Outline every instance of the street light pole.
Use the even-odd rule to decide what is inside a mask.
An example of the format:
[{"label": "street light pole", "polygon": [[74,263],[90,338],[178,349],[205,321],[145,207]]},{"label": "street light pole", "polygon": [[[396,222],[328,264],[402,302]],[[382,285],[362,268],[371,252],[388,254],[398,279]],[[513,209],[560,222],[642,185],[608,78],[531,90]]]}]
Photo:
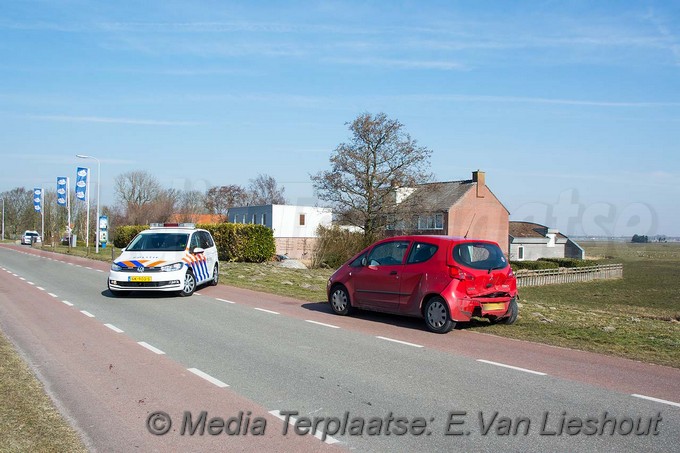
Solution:
[{"label": "street light pole", "polygon": [[2,239],[4,242],[5,230],[5,199],[3,195],[2,202]]},{"label": "street light pole", "polygon": [[100,160],[93,156],[85,155],[81,154],[77,154],[76,157],[84,159],[94,159],[97,163],[97,202],[96,225],[96,236],[95,241],[96,251],[97,255],[99,253],[100,227],[99,223],[100,211]]}]

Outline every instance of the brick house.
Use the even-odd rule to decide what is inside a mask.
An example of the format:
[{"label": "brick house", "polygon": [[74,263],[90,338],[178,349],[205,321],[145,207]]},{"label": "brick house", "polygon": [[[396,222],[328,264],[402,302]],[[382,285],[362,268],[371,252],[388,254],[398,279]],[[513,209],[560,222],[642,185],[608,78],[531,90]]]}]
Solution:
[{"label": "brick house", "polygon": [[531,260],[536,260],[540,258],[571,258],[584,259],[585,253],[583,249],[575,242],[557,230],[546,226],[531,222],[517,221],[511,221],[509,224],[509,259],[514,261]]},{"label": "brick house", "polygon": [[396,209],[402,213],[395,215],[399,218],[390,224],[393,233],[429,234],[455,236],[490,240],[497,242],[506,253],[509,249],[509,211],[486,185],[485,171],[473,171],[471,180],[429,183],[419,185],[414,188],[400,188],[395,191]]}]

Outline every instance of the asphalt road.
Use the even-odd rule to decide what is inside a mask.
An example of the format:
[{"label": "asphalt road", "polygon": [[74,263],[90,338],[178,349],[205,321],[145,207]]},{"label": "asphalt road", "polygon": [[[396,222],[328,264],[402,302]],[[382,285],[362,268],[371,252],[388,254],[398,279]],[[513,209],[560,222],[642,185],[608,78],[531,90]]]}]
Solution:
[{"label": "asphalt road", "polygon": [[[336,448],[364,451],[680,451],[680,370],[459,330],[442,336],[424,331],[421,321],[376,314],[361,314],[350,319],[331,315],[327,306],[223,286],[202,288],[191,298],[141,293],[125,298],[112,298],[106,289],[107,264],[13,246],[1,246],[0,251],[0,325],[32,365],[57,404],[83,434],[90,449],[102,451],[168,450],[317,451]],[[226,422],[240,413],[267,426],[264,437],[249,431],[238,436],[180,433],[188,412],[192,416],[189,429],[203,411]],[[156,411],[165,411],[173,420],[171,431],[161,437],[147,432],[146,421]],[[319,427],[329,426],[325,443],[303,432],[316,417]],[[288,412],[290,425],[298,418],[299,433],[279,419]]]}]

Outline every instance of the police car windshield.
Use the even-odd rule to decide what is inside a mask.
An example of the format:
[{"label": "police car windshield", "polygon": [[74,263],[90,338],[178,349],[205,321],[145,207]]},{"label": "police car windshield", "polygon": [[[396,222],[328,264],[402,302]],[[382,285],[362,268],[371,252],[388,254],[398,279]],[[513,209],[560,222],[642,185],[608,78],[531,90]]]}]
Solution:
[{"label": "police car windshield", "polygon": [[189,235],[186,233],[159,233],[150,233],[137,235],[125,250],[130,251],[181,251],[185,250],[188,240]]}]

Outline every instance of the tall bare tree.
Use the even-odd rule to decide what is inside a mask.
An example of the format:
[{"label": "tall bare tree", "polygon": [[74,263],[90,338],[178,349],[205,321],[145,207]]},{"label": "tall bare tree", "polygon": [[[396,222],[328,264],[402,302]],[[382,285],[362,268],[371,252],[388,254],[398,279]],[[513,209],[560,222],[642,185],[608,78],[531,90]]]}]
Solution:
[{"label": "tall bare tree", "polygon": [[263,174],[259,174],[255,179],[251,179],[248,189],[248,204],[253,205],[286,204],[286,199],[284,195],[285,189],[283,186],[279,187],[275,178],[269,175]]},{"label": "tall bare tree", "polygon": [[430,180],[429,161],[432,151],[421,146],[404,131],[404,125],[397,120],[390,119],[383,112],[375,115],[364,113],[347,125],[351,133],[350,140],[337,146],[330,156],[331,169],[311,176],[316,195],[322,200],[329,202],[344,222],[357,226],[363,229],[366,244],[373,242],[385,226],[394,208],[394,188],[411,187]]},{"label": "tall bare tree", "polygon": [[124,223],[133,224],[144,224],[152,222],[163,222],[169,220],[172,215],[179,196],[177,191],[171,189],[167,190],[163,189],[157,179],[146,171],[131,171],[117,176],[114,181],[114,189],[118,202],[125,208],[125,216]]},{"label": "tall bare tree", "polygon": [[237,207],[247,204],[247,194],[245,189],[239,185],[231,184],[233,185],[217,186],[212,187],[206,192],[205,199],[205,205],[209,213],[221,216],[223,220],[227,219],[228,208]]}]

